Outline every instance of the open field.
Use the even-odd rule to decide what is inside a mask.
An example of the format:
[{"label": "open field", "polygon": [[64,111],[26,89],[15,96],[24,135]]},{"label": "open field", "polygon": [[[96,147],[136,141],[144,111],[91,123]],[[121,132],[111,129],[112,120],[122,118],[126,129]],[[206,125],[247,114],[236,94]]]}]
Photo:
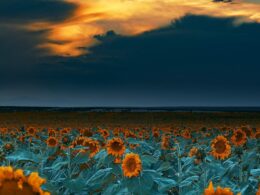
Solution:
[{"label": "open field", "polygon": [[46,127],[46,126],[54,128],[68,127],[81,128],[103,125],[107,126],[116,127],[120,126],[123,127],[150,127],[154,126],[161,127],[192,127],[197,128],[205,126],[213,128],[214,127],[222,127],[226,126],[235,128],[244,125],[248,125],[259,128],[260,126],[260,112],[132,112],[85,112],[81,111],[63,112],[56,111],[50,112],[43,111],[38,112],[34,112],[0,112],[0,125],[3,127],[19,127],[23,126]]},{"label": "open field", "polygon": [[148,195],[152,194],[159,195],[169,194],[178,195],[234,195],[238,194],[247,195],[259,195],[260,171],[260,113],[254,112],[140,112],[133,113],[125,112],[94,112],[72,111],[68,112],[52,111],[22,111],[16,112],[3,110],[0,114],[0,195],[10,194],[21,195],[27,194],[54,195],[100,195],[124,195]]}]

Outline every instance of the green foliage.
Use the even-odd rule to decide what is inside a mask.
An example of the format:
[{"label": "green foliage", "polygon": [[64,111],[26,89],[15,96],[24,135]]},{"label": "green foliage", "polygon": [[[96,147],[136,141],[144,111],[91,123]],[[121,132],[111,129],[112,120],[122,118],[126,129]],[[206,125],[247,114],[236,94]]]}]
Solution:
[{"label": "green foliage", "polygon": [[[5,166],[9,165],[18,168],[24,169],[26,174],[35,171],[39,172],[40,176],[47,179],[47,183],[42,186],[44,190],[49,191],[53,194],[76,194],[74,195],[99,194],[105,195],[114,194],[118,195],[129,194],[145,195],[154,194],[178,194],[183,195],[202,194],[211,180],[216,185],[231,188],[235,193],[240,192],[244,195],[255,193],[260,180],[260,167],[259,142],[253,139],[249,139],[246,145],[239,147],[232,146],[232,155],[228,158],[224,160],[218,160],[210,155],[210,141],[222,132],[219,130],[212,130],[210,137],[201,137],[201,132],[193,132],[192,137],[196,139],[197,143],[192,143],[190,139],[185,139],[180,136],[171,137],[176,139],[171,143],[174,150],[161,148],[161,136],[157,139],[151,138],[147,139],[129,138],[124,138],[122,132],[120,135],[124,142],[127,148],[124,154],[132,152],[139,154],[142,164],[142,170],[139,176],[130,178],[124,177],[121,164],[114,164],[115,157],[107,154],[106,147],[102,147],[96,155],[91,159],[88,152],[78,152],[87,148],[83,146],[78,146],[70,148],[48,147],[45,142],[48,137],[45,131],[39,133],[39,138],[26,139],[23,144],[12,137],[1,137],[0,142],[3,148],[4,143],[9,142],[14,145],[14,150],[6,153],[1,148],[1,165]],[[104,144],[106,140],[93,128],[94,133],[92,138]],[[189,152],[192,147],[197,147],[201,154],[200,156],[188,156]],[[69,135],[71,141],[80,135],[77,130],[72,130]],[[129,148],[129,144],[135,144],[139,146],[134,149]],[[111,130],[109,139],[114,136]]]}]

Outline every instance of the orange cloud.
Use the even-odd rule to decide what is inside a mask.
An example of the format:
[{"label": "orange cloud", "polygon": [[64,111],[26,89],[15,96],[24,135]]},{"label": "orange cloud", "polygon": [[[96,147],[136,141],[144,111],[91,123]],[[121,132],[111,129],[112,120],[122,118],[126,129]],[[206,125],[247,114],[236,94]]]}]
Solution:
[{"label": "orange cloud", "polygon": [[39,45],[38,47],[47,49],[51,55],[70,56],[78,56],[87,53],[87,49],[81,49],[85,47],[87,48],[99,43],[92,36],[105,33],[109,30],[113,30],[121,35],[131,36],[162,27],[188,14],[201,15],[207,15],[217,17],[237,17],[244,22],[260,22],[260,4],[249,3],[242,1],[235,1],[232,3],[215,3],[210,0],[108,0],[66,0],[69,2],[76,4],[77,8],[72,16],[61,22],[53,23],[41,21],[37,23],[30,23],[27,28],[31,30],[49,30],[46,36],[47,41]]}]

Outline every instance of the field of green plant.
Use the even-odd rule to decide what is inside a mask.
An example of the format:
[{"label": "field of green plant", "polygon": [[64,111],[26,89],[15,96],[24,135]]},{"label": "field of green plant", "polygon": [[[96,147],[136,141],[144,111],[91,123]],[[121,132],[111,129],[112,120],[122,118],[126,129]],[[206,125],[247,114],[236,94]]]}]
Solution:
[{"label": "field of green plant", "polygon": [[[234,129],[230,128],[208,128],[204,127],[199,129],[185,128],[159,128],[155,127],[151,128],[140,127],[130,128],[109,128],[100,126],[89,128],[59,128],[55,129],[47,128],[41,129],[32,127],[22,128],[0,128],[0,142],[1,146],[0,155],[1,164],[0,175],[0,194],[10,193],[21,194],[74,194],[78,195],[95,194],[148,194],[163,194],[198,195],[202,194],[209,195],[213,194],[226,195],[238,194],[247,195],[259,195],[260,169],[260,130],[247,126]],[[37,174],[36,179],[32,179],[32,174]]]}]

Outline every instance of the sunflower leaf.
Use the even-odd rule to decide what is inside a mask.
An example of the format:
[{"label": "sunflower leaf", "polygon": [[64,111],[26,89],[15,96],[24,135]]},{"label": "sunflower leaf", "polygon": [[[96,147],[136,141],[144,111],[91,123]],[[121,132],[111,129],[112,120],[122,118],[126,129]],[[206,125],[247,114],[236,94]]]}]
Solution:
[{"label": "sunflower leaf", "polygon": [[198,181],[199,180],[199,176],[192,176],[188,178],[183,181],[179,184],[179,187],[183,187],[191,185],[194,181]]},{"label": "sunflower leaf", "polygon": [[260,168],[258,169],[251,169],[250,172],[251,175],[256,177],[259,176],[260,176]]},{"label": "sunflower leaf", "polygon": [[154,183],[155,181],[158,185],[158,188],[159,192],[164,192],[176,186],[177,184],[175,180],[167,178],[159,177],[158,178],[154,178]]}]

